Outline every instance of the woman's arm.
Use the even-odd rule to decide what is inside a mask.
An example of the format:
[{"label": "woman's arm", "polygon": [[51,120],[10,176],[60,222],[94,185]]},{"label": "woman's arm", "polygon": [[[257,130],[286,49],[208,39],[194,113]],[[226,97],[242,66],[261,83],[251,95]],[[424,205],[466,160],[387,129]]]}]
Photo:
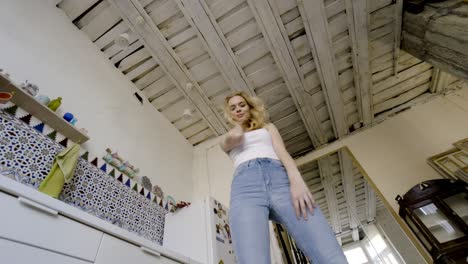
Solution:
[{"label": "woman's arm", "polygon": [[313,197],[309,189],[305,183],[297,167],[295,162],[286,149],[284,143],[280,134],[274,124],[270,123],[267,127],[270,134],[272,138],[272,142],[275,152],[283,164],[287,172],[290,181],[291,187],[291,193],[294,206],[298,219],[301,213],[307,221],[307,207],[313,214],[313,207],[315,207],[315,202]]},{"label": "woman's arm", "polygon": [[226,133],[222,138],[220,142],[220,146],[223,151],[227,153],[232,149],[243,143],[244,139],[244,132],[242,128],[239,124],[235,124],[234,128],[233,128]]}]

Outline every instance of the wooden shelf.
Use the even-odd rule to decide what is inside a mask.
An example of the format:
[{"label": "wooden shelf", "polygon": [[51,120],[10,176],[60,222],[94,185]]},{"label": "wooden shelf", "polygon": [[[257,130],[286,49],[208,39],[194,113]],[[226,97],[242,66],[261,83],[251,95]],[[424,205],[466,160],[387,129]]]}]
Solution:
[{"label": "wooden shelf", "polygon": [[25,110],[35,117],[42,121],[72,141],[80,144],[85,142],[89,140],[89,137],[81,132],[75,127],[44,105],[39,102],[33,97],[20,88],[5,77],[0,75],[0,92],[15,92],[11,102]]}]

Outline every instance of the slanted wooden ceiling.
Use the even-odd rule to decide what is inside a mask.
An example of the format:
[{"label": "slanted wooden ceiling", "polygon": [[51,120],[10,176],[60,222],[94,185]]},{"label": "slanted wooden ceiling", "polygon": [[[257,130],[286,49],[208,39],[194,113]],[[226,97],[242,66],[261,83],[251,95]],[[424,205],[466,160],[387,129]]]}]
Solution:
[{"label": "slanted wooden ceiling", "polygon": [[312,192],[318,206],[326,217],[341,244],[344,245],[360,239],[359,232],[367,223],[375,222],[376,212],[377,209],[383,209],[384,205],[370,186],[348,153],[344,149],[308,163],[300,167],[301,174]]},{"label": "slanted wooden ceiling", "polygon": [[[278,128],[290,153],[296,157],[342,137],[355,130],[372,124],[376,118],[422,95],[443,90],[434,88],[432,66],[399,50],[402,0],[310,0],[306,1],[284,0],[59,0],[57,5],[70,19],[139,90],[193,145],[225,133],[229,127],[223,117],[222,106],[224,97],[234,90],[243,90],[264,99],[271,120]],[[115,39],[123,33],[129,33],[130,47],[123,49],[116,45]],[[193,119],[182,118],[186,108],[193,112]],[[442,79],[449,84],[457,80],[451,77]]]}]

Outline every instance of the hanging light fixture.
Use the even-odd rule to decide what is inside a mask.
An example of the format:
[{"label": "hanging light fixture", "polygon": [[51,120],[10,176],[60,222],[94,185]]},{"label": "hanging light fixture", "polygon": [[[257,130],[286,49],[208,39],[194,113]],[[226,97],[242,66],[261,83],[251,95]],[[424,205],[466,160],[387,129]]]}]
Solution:
[{"label": "hanging light fixture", "polygon": [[127,33],[123,33],[119,35],[114,41],[117,46],[118,47],[123,50],[129,47],[130,42],[129,41],[129,34]]},{"label": "hanging light fixture", "polygon": [[187,121],[191,121],[193,118],[193,114],[191,109],[187,108],[183,111],[182,117],[183,115],[183,119]]}]

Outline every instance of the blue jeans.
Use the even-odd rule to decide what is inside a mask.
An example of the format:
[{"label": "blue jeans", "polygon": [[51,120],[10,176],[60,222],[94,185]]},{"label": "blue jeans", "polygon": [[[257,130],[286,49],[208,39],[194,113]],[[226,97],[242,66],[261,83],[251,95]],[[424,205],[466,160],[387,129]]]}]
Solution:
[{"label": "blue jeans", "polygon": [[302,217],[298,220],[292,203],[289,180],[285,168],[279,160],[264,158],[258,158],[241,163],[235,170],[231,188],[230,212],[229,216],[235,253],[240,264],[259,264],[270,263],[269,228],[268,220],[282,224],[294,240],[303,253],[315,264],[337,264],[348,263],[345,256],[326,219],[318,207],[314,209],[313,216],[309,211],[307,221]]}]

